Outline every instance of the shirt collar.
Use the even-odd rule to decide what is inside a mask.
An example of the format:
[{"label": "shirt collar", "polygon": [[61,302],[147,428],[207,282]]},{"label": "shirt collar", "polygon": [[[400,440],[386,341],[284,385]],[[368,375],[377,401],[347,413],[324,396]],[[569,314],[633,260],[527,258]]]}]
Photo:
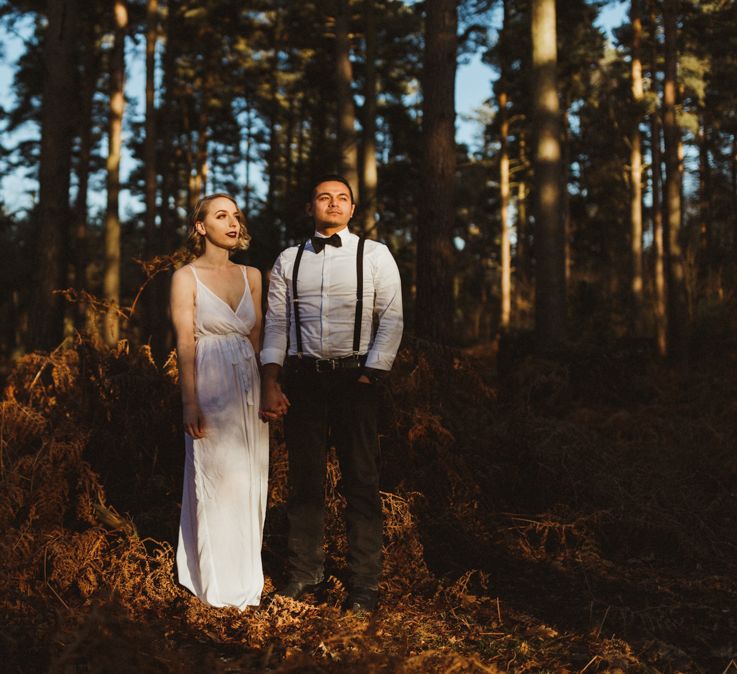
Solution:
[{"label": "shirt collar", "polygon": [[[344,245],[351,236],[350,228],[347,226],[337,232],[336,232],[340,237]],[[319,238],[328,238],[327,236],[319,232],[315,231],[313,235]]]}]

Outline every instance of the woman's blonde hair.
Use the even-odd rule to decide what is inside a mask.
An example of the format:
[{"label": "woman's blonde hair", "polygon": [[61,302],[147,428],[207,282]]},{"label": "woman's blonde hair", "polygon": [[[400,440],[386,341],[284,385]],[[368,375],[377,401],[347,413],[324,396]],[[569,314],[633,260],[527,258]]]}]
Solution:
[{"label": "woman's blonde hair", "polygon": [[231,201],[236,207],[241,215],[239,233],[233,251],[242,250],[246,250],[249,246],[251,238],[246,227],[245,217],[233,196],[226,193],[213,193],[199,199],[193,211],[190,221],[187,239],[187,247],[196,258],[204,253],[205,249],[205,237],[197,231],[196,222],[203,222],[208,215],[210,203],[215,199],[220,198],[225,198]]}]

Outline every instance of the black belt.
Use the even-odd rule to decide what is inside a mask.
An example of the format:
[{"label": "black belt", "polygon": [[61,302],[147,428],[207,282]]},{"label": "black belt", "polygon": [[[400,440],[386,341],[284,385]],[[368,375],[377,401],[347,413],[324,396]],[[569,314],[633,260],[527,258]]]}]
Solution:
[{"label": "black belt", "polygon": [[287,362],[290,367],[296,370],[310,371],[320,373],[324,373],[339,370],[349,370],[361,368],[365,365],[366,355],[355,355],[339,358],[317,358],[306,356],[289,356]]}]

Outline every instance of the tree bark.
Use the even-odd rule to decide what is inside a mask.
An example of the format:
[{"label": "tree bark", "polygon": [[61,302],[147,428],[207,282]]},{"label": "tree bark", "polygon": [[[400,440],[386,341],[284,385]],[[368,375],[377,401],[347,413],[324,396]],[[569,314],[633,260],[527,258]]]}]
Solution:
[{"label": "tree bark", "polygon": [[643,84],[641,60],[640,56],[642,28],[640,0],[631,0],[630,15],[632,30],[631,65],[631,88],[633,107],[635,113],[630,140],[630,241],[631,273],[630,288],[632,299],[632,332],[637,335],[641,330],[643,295],[642,239],[643,231],[642,206],[642,163],[640,125],[640,113],[643,97]]},{"label": "tree bark", "polygon": [[509,123],[507,107],[508,103],[507,64],[505,51],[508,19],[508,0],[503,1],[503,21],[499,39],[501,50],[500,77],[499,85],[498,102],[500,121],[500,174],[499,178],[500,188],[500,251],[501,273],[501,304],[500,327],[502,331],[507,331],[510,325],[511,303],[511,251],[509,213],[510,191],[510,165],[508,145]]},{"label": "tree bark", "polygon": [[[94,98],[99,71],[99,51],[93,37],[94,29],[85,32],[86,39],[84,64],[82,70],[80,88],[80,110],[78,123],[79,143],[79,153],[76,172],[77,176],[77,193],[74,208],[75,235],[74,261],[75,289],[80,290],[87,290],[88,240],[88,197],[90,165],[93,143],[92,133],[93,129],[92,115]],[[77,330],[82,331],[94,326],[88,325],[88,308],[84,302],[76,304],[75,323]]]},{"label": "tree bark", "polygon": [[664,357],[667,355],[667,305],[665,267],[665,252],[663,230],[663,216],[661,195],[662,187],[661,164],[662,160],[660,146],[661,140],[659,113],[655,112],[651,114],[652,190],[653,245],[654,259],[654,277],[653,281],[656,336],[659,354]]},{"label": "tree bark", "polygon": [[680,240],[682,220],[681,185],[681,175],[679,157],[679,144],[680,134],[676,117],[676,97],[677,43],[676,0],[665,0],[663,11],[665,34],[665,73],[663,99],[663,126],[664,130],[666,175],[665,202],[666,213],[664,235],[667,288],[668,355],[671,360],[684,366],[687,361],[687,329],[688,318],[685,273]]},{"label": "tree bark", "polygon": [[534,84],[534,106],[533,127],[535,131],[535,164],[534,187],[536,275],[536,295],[535,308],[537,344],[540,349],[548,349],[563,342],[566,335],[565,243],[561,215],[560,181],[561,161],[559,104],[556,83],[556,9],[554,0],[533,0],[531,29]]},{"label": "tree bark", "polygon": [[119,214],[120,166],[122,139],[122,123],[125,103],[124,96],[124,41],[128,18],[125,0],[114,0],[114,18],[115,26],[114,43],[112,48],[110,70],[111,91],[110,96],[107,171],[107,202],[104,232],[105,262],[103,285],[104,298],[111,304],[106,314],[103,338],[107,346],[115,346],[119,338],[119,317],[117,310],[120,304],[121,268],[121,232]]},{"label": "tree bark", "polygon": [[338,138],[340,171],[350,184],[354,195],[358,195],[358,170],[357,141],[355,123],[355,108],[351,88],[353,79],[352,68],[349,56],[350,46],[348,33],[350,16],[350,0],[336,0],[337,6],[335,21],[335,50],[336,84],[338,115]]},{"label": "tree bark", "polygon": [[45,39],[43,98],[41,116],[41,154],[39,174],[39,203],[38,210],[39,240],[35,279],[29,315],[30,332],[27,341],[30,348],[51,349],[61,341],[63,334],[63,309],[61,297],[53,295],[53,290],[66,286],[65,250],[69,235],[70,208],[69,201],[72,139],[74,135],[74,115],[61,112],[76,107],[74,48],[76,42],[77,0],[49,0],[47,7],[48,22]]},{"label": "tree bark", "polygon": [[418,209],[416,331],[418,337],[447,343],[452,334],[453,310],[453,279],[454,255],[451,242],[454,219],[454,188],[456,164],[455,149],[455,80],[457,61],[457,4],[455,0],[427,0],[426,5],[423,83],[423,110],[422,133],[423,155],[420,204]]},{"label": "tree bark", "polygon": [[376,219],[377,203],[377,187],[378,177],[376,151],[377,80],[376,68],[377,48],[376,17],[375,4],[374,0],[364,0],[364,15],[366,48],[365,59],[365,81],[363,115],[362,132],[362,162],[361,197],[360,201],[362,230],[364,234],[376,239],[377,233],[377,223]]},{"label": "tree bark", "polygon": [[146,105],[145,120],[144,164],[145,178],[145,214],[146,254],[148,258],[156,254],[157,250],[155,233],[156,229],[156,117],[155,96],[155,61],[158,27],[158,0],[147,0],[146,27],[146,73],[145,96]]}]

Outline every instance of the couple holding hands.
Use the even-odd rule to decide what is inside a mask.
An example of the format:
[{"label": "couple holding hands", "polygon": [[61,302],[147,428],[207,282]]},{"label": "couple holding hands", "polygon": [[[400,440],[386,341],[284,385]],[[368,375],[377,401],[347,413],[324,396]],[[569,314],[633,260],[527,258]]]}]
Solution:
[{"label": "couple holding hands", "polygon": [[186,459],[177,559],[179,582],[210,606],[258,606],[264,583],[261,552],[268,483],[268,421],[283,417],[288,458],[288,582],[276,593],[296,600],[323,582],[324,485],[327,448],[335,445],[340,463],[349,549],[350,578],[345,609],[356,612],[372,611],[377,605],[382,543],[382,516],[379,489],[378,401],[376,382],[391,369],[401,338],[403,326],[401,284],[397,266],[386,245],[352,234],[347,226],[356,208],[351,187],[344,177],[330,173],[313,182],[306,209],[314,222],[314,236],[280,253],[270,275],[265,326],[262,322],[260,271],[230,262],[230,253],[247,248],[250,238],[243,215],[232,197],[219,193],[201,199],[193,214],[188,241],[196,259],[173,274],[170,307],[176,334],[184,414]]}]

